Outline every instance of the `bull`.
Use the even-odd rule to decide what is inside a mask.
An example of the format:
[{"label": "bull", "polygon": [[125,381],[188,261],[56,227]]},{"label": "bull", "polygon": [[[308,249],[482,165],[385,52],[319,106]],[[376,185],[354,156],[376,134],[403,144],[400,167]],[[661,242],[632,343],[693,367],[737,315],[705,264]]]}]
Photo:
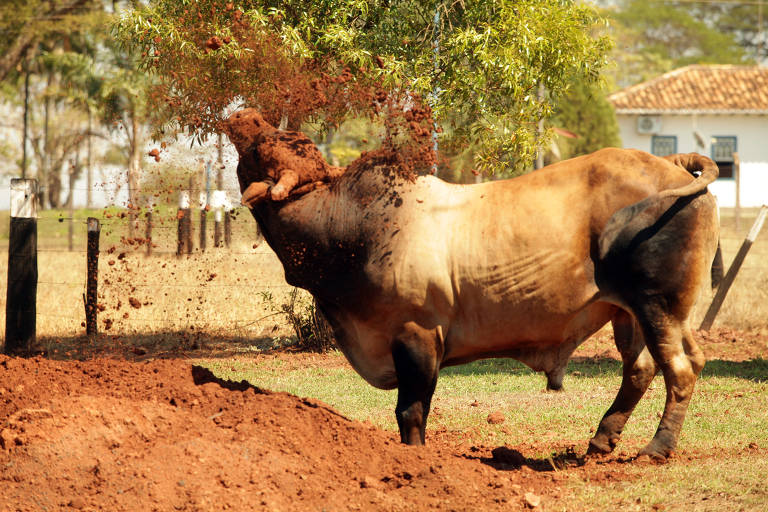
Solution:
[{"label": "bull", "polygon": [[562,162],[516,178],[473,185],[449,184],[429,175],[408,180],[383,158],[366,158],[344,170],[327,165],[315,146],[302,133],[275,130],[253,109],[235,112],[224,125],[240,156],[237,172],[243,198],[269,244],[282,262],[287,282],[310,292],[333,328],[339,346],[355,370],[371,385],[384,389],[398,388],[396,415],[402,443],[421,445],[440,368],[490,357],[512,357],[546,374],[548,389],[560,390],[567,362],[577,346],[610,321],[623,363],[623,377],[616,398],[600,422],[587,450],[592,455],[612,452],[631,413],[660,369],[667,389],[664,411],[654,437],[639,453],[665,460],[675,448],[694,387],[706,360],[689,327],[691,310],[706,281],[717,248],[719,227],[716,203],[706,186],[719,176],[714,161],[694,153],[660,158],[641,151],[610,148]]}]

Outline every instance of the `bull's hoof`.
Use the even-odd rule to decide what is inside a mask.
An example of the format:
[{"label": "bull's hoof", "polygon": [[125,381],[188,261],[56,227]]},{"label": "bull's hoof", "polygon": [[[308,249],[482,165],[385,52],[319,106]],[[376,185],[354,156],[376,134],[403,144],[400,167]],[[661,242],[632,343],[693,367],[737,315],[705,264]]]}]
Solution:
[{"label": "bull's hoof", "polygon": [[587,455],[603,455],[610,454],[614,449],[619,439],[618,437],[614,437],[610,438],[604,435],[598,435],[590,440],[587,452]]},{"label": "bull's hoof", "polygon": [[672,449],[661,445],[653,441],[639,451],[637,459],[648,457],[655,462],[666,462],[672,452]]}]

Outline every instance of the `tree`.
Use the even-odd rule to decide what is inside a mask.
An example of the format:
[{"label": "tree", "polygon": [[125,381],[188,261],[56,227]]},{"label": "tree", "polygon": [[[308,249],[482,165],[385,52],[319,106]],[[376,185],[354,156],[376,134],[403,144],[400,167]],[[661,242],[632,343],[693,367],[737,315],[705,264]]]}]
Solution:
[{"label": "tree", "polygon": [[[13,0],[0,8],[2,23],[11,37],[0,42],[0,48],[6,47],[9,52],[0,63],[0,76],[10,60],[15,48],[24,47],[29,49],[28,57],[14,57],[14,62],[27,58],[36,77],[33,81],[31,113],[37,124],[31,128],[37,131],[30,139],[37,161],[37,175],[46,191],[47,201],[50,206],[60,206],[61,172],[64,165],[69,163],[70,179],[75,179],[82,168],[80,154],[83,144],[90,149],[90,139],[95,134],[94,121],[106,124],[115,135],[120,133],[126,158],[130,203],[136,204],[141,172],[141,155],[146,138],[146,93],[150,80],[141,72],[137,71],[133,57],[120,49],[105,29],[114,15],[104,11],[105,1],[63,0],[51,2],[41,0],[21,1]],[[18,72],[11,66],[7,71],[7,80],[16,79]],[[51,128],[51,121],[63,121]]]},{"label": "tree", "polygon": [[[303,120],[333,126],[351,115],[370,115],[371,110],[389,113],[396,107],[375,91],[400,98],[399,108],[406,111],[421,99],[432,108],[408,123],[430,120],[433,112],[444,129],[440,146],[454,149],[471,142],[478,149],[473,164],[481,169],[517,171],[528,167],[537,147],[537,120],[551,113],[550,98],[557,98],[576,75],[594,81],[605,62],[609,43],[607,37],[592,37],[588,29],[602,21],[593,8],[580,2],[556,0],[482,1],[326,0],[317,2],[252,0],[178,2],[174,0],[157,0],[128,12],[117,26],[118,39],[140,52],[142,68],[154,73],[163,81],[155,104],[169,106],[182,126],[201,137],[214,132],[221,117],[233,103],[256,105],[278,122],[285,117],[295,126]],[[428,143],[429,126],[418,127],[423,143]],[[535,92],[542,83],[549,93],[542,101]]]},{"label": "tree", "polygon": [[590,153],[605,147],[619,147],[621,143],[619,136],[618,126],[612,106],[607,100],[604,87],[599,83],[575,82],[570,88],[557,102],[552,122],[556,126],[572,132],[577,137],[570,139],[562,139],[558,141],[562,159]]},{"label": "tree", "polygon": [[105,25],[106,18],[101,1],[63,0],[52,2],[39,0],[23,1],[12,0],[0,6],[0,24],[8,36],[0,42],[0,49],[5,52],[0,61],[0,80],[5,79],[6,83],[18,83],[20,75],[24,77],[23,94],[8,99],[14,105],[22,99],[25,119],[22,138],[24,152],[30,146],[36,159],[36,174],[45,193],[44,205],[59,206],[61,189],[61,171],[65,163],[78,161],[78,165],[69,165],[70,179],[77,178],[71,174],[80,170],[78,154],[83,139],[88,139],[90,129],[79,123],[81,117],[70,110],[82,107],[83,90],[78,83],[63,80],[64,75],[70,72],[79,57],[91,61],[97,45],[91,36]]},{"label": "tree", "polygon": [[617,85],[623,87],[637,83],[679,67],[691,64],[749,64],[750,60],[744,49],[738,43],[733,33],[723,32],[707,23],[705,18],[697,16],[689,3],[684,4],[657,0],[624,0],[608,12],[611,19],[612,34],[616,42],[614,57],[616,63],[614,79]]},{"label": "tree", "polygon": [[687,10],[693,18],[703,20],[708,26],[722,34],[727,34],[735,40],[749,58],[757,62],[763,62],[768,57],[766,44],[768,40],[764,31],[768,22],[768,1],[764,0],[719,2],[700,2],[682,1],[674,2],[679,8]]},{"label": "tree", "polygon": [[77,16],[98,6],[99,2],[92,0],[63,0],[56,2],[41,0],[5,0],[0,8],[0,33],[5,34],[0,40],[0,80],[4,80],[25,58],[26,53],[42,41],[50,39],[51,35],[59,34],[73,23],[78,24]]}]

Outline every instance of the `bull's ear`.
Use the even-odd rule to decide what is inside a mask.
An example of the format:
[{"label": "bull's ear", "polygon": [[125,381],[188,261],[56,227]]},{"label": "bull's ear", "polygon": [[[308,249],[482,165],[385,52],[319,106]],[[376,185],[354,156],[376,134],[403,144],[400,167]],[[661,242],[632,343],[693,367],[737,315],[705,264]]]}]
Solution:
[{"label": "bull's ear", "polygon": [[270,188],[272,184],[264,181],[252,182],[244,191],[241,199],[241,203],[249,208],[253,208],[254,205],[268,196]]}]

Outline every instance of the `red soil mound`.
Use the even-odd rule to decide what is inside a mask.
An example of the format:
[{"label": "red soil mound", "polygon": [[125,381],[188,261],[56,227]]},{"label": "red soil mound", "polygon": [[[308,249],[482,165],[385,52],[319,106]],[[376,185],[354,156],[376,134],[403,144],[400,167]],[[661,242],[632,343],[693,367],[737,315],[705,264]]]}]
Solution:
[{"label": "red soil mound", "polygon": [[553,493],[555,475],[530,471],[498,471],[477,455],[458,454],[441,439],[432,440],[432,447],[416,448],[400,445],[393,434],[344,418],[324,404],[282,393],[267,392],[246,384],[218,380],[208,370],[177,360],[158,360],[142,363],[103,359],[81,362],[0,358],[0,509],[37,510],[59,508],[126,510],[253,510],[301,510],[329,508],[349,510],[460,509],[504,509],[524,507],[526,492]]}]

